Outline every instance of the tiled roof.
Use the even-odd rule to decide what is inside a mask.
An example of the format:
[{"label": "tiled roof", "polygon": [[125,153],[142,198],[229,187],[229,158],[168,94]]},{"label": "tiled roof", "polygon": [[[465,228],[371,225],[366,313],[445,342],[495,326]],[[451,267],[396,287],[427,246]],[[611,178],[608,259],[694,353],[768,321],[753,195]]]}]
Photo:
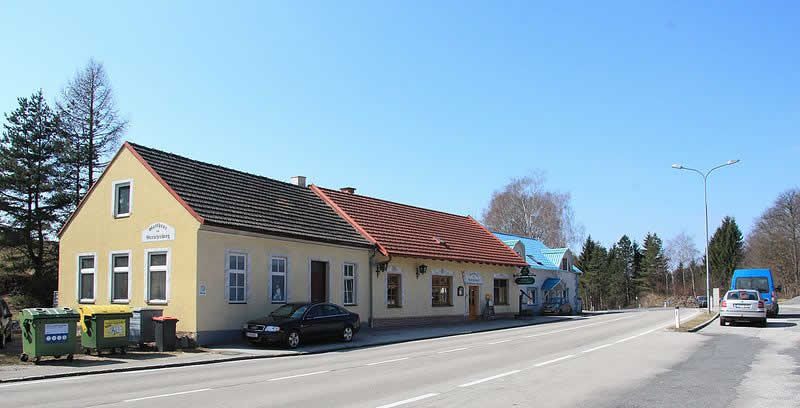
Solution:
[{"label": "tiled roof", "polygon": [[198,161],[128,142],[129,147],[145,161],[163,180],[202,220],[203,224],[308,240],[362,247],[373,246],[347,222],[336,214],[325,202],[307,188]]},{"label": "tiled roof", "polygon": [[514,266],[525,266],[526,264],[515,252],[505,245],[475,220],[470,217],[451,214],[339,191],[311,186],[312,190],[328,201],[343,217],[347,218],[383,251],[391,255],[455,261]]},{"label": "tiled roof", "polygon": [[[526,260],[531,268],[546,270],[560,270],[561,260],[569,248],[549,248],[543,243],[536,239],[509,234],[494,232],[493,234],[503,241],[507,245],[512,248],[518,242],[522,242],[525,248]],[[582,271],[573,265],[572,269],[574,273],[582,273]]]}]

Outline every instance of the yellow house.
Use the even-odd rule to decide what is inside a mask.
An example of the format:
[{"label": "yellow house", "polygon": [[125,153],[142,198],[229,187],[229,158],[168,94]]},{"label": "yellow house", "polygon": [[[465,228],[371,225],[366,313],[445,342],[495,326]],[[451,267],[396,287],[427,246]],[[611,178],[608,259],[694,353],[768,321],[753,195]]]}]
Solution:
[{"label": "yellow house", "polygon": [[178,331],[202,344],[220,343],[237,337],[243,322],[267,314],[284,303],[300,301],[328,301],[342,305],[359,315],[366,322],[370,316],[368,279],[374,246],[305,185],[305,177],[295,177],[292,184],[221,167],[126,142],[59,233],[60,239],[59,280],[59,306],[77,306],[81,304],[124,304],[133,307],[161,307],[164,314],[179,318]]},{"label": "yellow house", "polygon": [[519,311],[519,289],[514,280],[528,265],[520,256],[472,218],[387,201],[355,194],[355,188],[344,188],[339,191],[312,186],[310,188],[377,247],[378,252],[373,261],[375,267],[370,275],[372,290],[370,307],[373,326],[420,324],[484,318],[491,316],[510,317]]}]

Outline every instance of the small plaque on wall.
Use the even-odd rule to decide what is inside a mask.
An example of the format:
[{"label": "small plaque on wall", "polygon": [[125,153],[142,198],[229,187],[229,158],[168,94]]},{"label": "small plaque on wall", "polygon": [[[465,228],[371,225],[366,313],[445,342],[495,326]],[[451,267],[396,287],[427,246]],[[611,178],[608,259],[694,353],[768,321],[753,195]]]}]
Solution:
[{"label": "small plaque on wall", "polygon": [[142,233],[142,242],[170,241],[175,239],[175,229],[171,226],[165,223],[161,222],[157,222],[148,226]]}]

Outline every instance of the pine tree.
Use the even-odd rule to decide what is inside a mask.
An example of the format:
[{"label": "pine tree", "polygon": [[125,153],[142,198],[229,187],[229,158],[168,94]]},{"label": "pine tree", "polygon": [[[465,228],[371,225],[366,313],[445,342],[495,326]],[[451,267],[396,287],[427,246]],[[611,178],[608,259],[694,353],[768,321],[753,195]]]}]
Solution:
[{"label": "pine tree", "polygon": [[5,116],[6,122],[3,126],[3,137],[0,143],[0,235],[4,240],[4,246],[12,249],[10,262],[6,267],[17,272],[33,271],[31,293],[41,300],[48,299],[57,281],[57,247],[51,241],[66,213],[66,207],[69,201],[65,193],[63,173],[58,160],[58,154],[63,150],[58,118],[48,106],[41,90],[27,98],[18,98],[18,108]]},{"label": "pine tree", "polygon": [[[662,240],[656,233],[648,233],[644,242],[644,255],[642,268],[643,276],[643,280],[650,291],[666,293],[668,289],[667,284],[665,280],[668,275],[668,270],[667,259],[664,253]],[[665,284],[662,288],[661,282],[665,282]]]},{"label": "pine tree", "polygon": [[743,250],[744,246],[742,234],[734,218],[727,215],[723,220],[719,228],[716,230],[709,243],[709,253],[711,273],[711,282],[713,287],[725,288],[729,285],[733,272],[743,260]]}]

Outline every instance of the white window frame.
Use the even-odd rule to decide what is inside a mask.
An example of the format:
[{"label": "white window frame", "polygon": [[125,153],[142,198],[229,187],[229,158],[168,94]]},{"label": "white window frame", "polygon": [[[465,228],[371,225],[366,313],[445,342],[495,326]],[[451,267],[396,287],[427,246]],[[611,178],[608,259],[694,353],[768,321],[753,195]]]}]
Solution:
[{"label": "white window frame", "polygon": [[[289,259],[285,256],[270,256],[270,261],[268,266],[269,270],[269,278],[268,287],[269,291],[268,295],[270,304],[284,304],[288,302],[288,275]],[[273,285],[273,276],[283,276],[283,300],[273,300],[273,294],[274,289]],[[280,260],[284,262],[284,272],[276,272],[272,270],[273,260]]]},{"label": "white window frame", "polygon": [[[119,251],[113,251],[109,253],[109,280],[108,284],[109,298],[109,302],[114,303],[125,304],[129,303],[132,296],[131,290],[132,290],[132,250],[121,250]],[[127,292],[128,296],[127,299],[114,299],[114,272],[126,272],[128,276],[127,281]],[[121,270],[117,271],[114,265],[114,258],[121,255],[128,256],[128,266],[126,271]]]},{"label": "white window frame", "polygon": [[[134,184],[133,179],[127,179],[125,180],[120,180],[112,182],[112,192],[111,196],[112,206],[112,214],[114,218],[122,218],[129,217],[132,213],[134,203],[133,198]],[[117,213],[117,206],[118,188],[124,186],[129,186],[129,208],[127,213]]]},{"label": "white window frame", "polygon": [[[342,266],[342,274],[343,284],[342,291],[343,299],[342,297],[343,305],[350,306],[354,306],[358,304],[358,268],[356,263],[350,262],[345,262]],[[345,290],[346,288],[346,281],[351,280],[353,281],[353,288],[352,301],[347,303],[346,298]],[[347,267],[352,267],[352,277],[345,276],[345,274]]]},{"label": "white window frame", "polygon": [[[385,290],[384,303],[389,309],[399,308],[403,308],[403,302],[404,298],[403,294],[404,286],[404,281],[402,272],[398,271],[387,271],[385,274]],[[389,275],[395,275],[399,276],[398,305],[390,305],[388,301],[388,292],[389,294],[388,285]]]},{"label": "white window frame", "polygon": [[[250,261],[248,252],[244,250],[239,250],[227,249],[225,257],[225,272],[224,276],[225,280],[225,298],[229,304],[246,304],[248,299]],[[244,270],[244,300],[230,300],[230,273],[241,273],[240,270],[230,270],[230,256],[244,256],[245,267]]]},{"label": "white window frame", "polygon": [[[145,250],[144,265],[144,269],[145,289],[144,293],[145,297],[145,303],[150,304],[165,305],[169,303],[170,296],[171,262],[171,248],[149,248]],[[151,254],[155,253],[166,253],[166,263],[165,267],[166,275],[166,286],[165,295],[166,299],[150,299],[150,267],[149,263]]]},{"label": "white window frame", "polygon": [[[85,253],[80,253],[76,255],[76,268],[77,272],[76,291],[76,299],[78,299],[80,303],[94,303],[97,296],[97,256],[96,252],[87,252]],[[81,284],[82,280],[81,278],[83,274],[89,274],[83,271],[89,271],[88,267],[86,270],[81,269],[81,258],[87,258],[89,257],[93,258],[93,268],[90,270],[93,275],[93,297],[90,299],[81,298]]]}]

